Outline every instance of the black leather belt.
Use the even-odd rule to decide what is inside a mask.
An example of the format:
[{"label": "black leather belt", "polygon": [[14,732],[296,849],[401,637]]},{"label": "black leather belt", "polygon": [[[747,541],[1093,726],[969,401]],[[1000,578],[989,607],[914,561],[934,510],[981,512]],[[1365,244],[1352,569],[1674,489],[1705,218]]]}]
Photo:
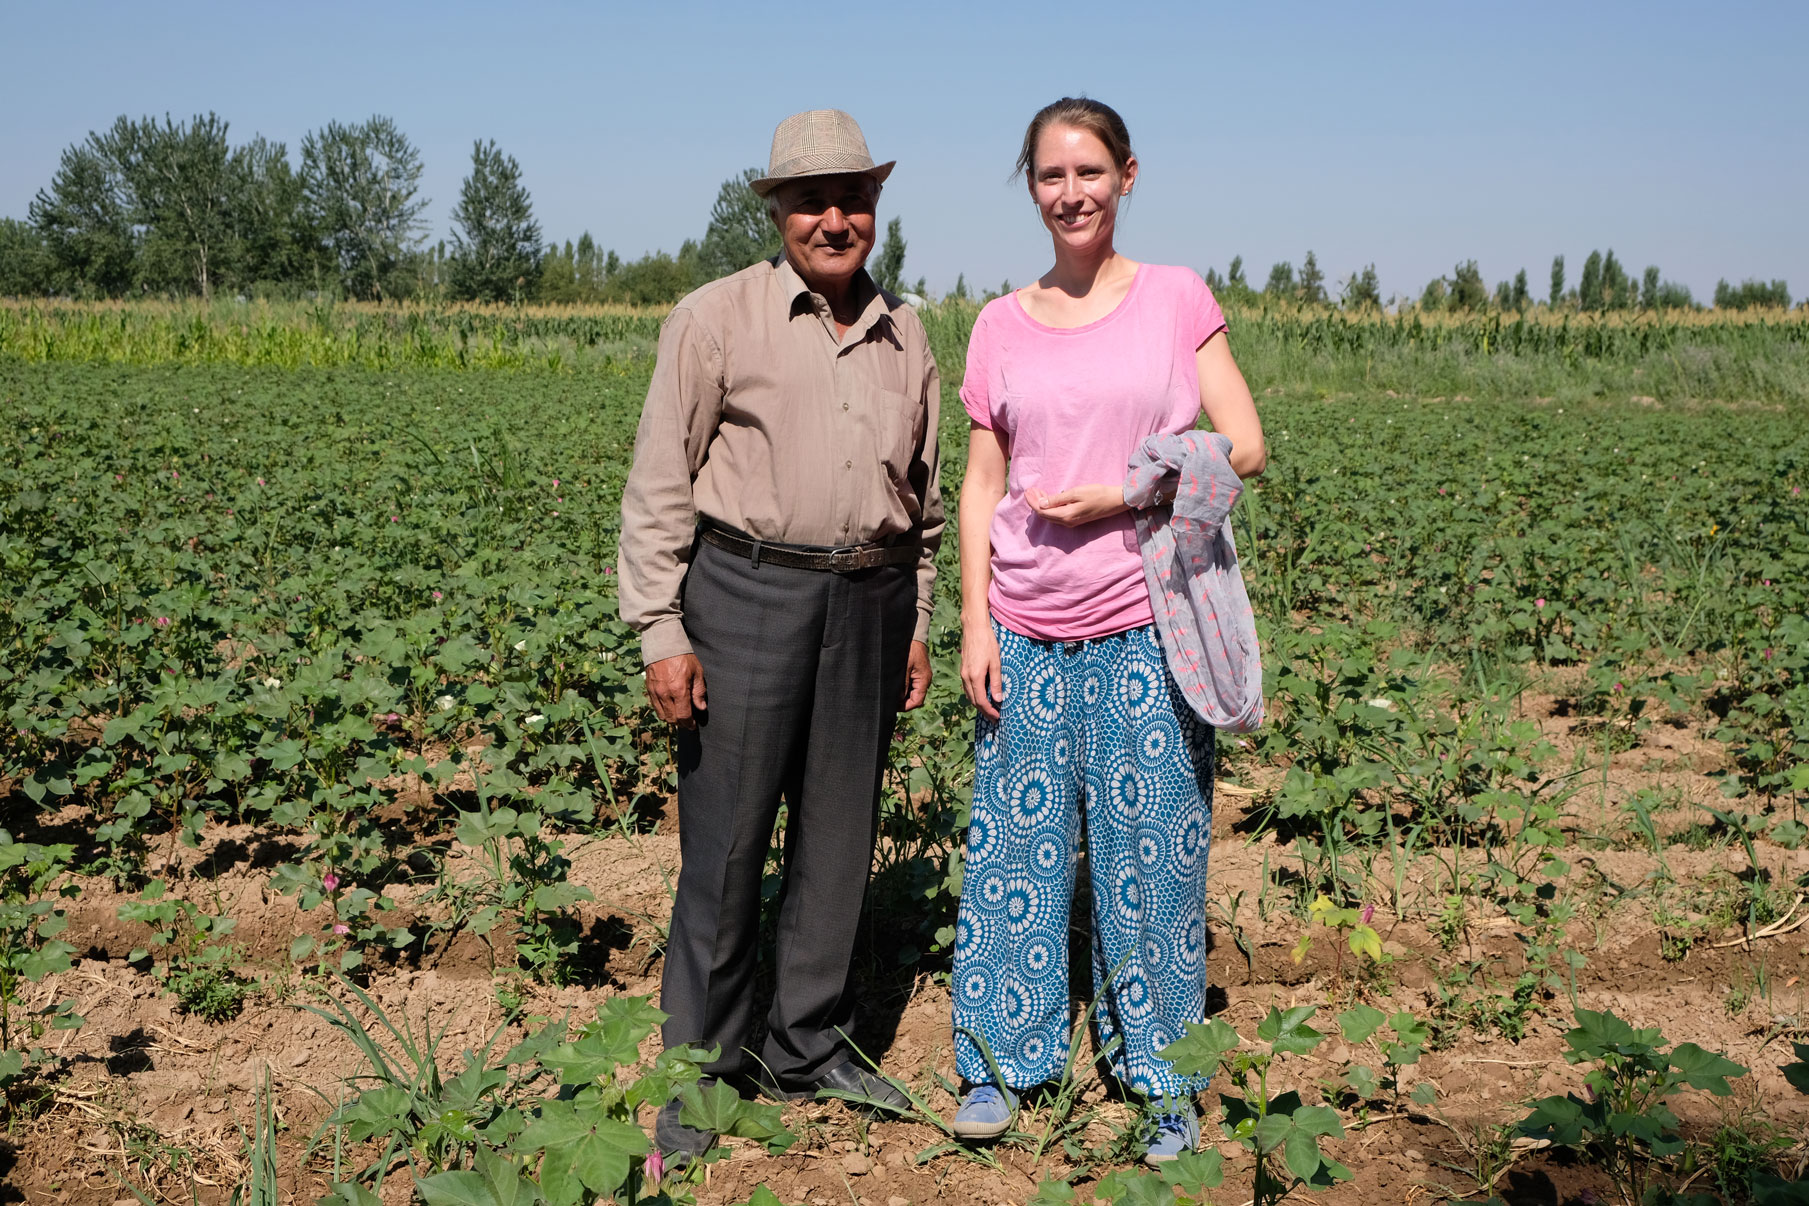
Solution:
[{"label": "black leather belt", "polygon": [[763,541],[722,525],[707,523],[700,528],[700,539],[728,552],[746,557],[754,567],[764,563],[791,568],[846,573],[880,566],[916,564],[921,557],[921,544],[917,542],[894,544],[877,543],[836,548],[800,545]]}]

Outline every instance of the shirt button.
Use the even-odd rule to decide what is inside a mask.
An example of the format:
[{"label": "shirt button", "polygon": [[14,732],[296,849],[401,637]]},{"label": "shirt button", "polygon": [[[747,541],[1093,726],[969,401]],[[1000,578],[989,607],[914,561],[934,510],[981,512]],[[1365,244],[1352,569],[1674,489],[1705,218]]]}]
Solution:
[{"label": "shirt button", "polygon": [[848,459],[845,463],[845,468],[852,468],[852,461]]},{"label": "shirt button", "polygon": [[850,408],[849,403],[845,402],[842,405],[842,409],[847,412]]}]

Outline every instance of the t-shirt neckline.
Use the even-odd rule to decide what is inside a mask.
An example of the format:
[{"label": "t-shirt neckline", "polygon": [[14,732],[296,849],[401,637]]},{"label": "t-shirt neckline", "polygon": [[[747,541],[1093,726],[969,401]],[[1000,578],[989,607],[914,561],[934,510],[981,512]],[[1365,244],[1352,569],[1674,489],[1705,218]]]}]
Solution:
[{"label": "t-shirt neckline", "polygon": [[1140,262],[1135,269],[1131,283],[1124,296],[1111,311],[1089,323],[1074,327],[1057,327],[1042,323],[1027,312],[1018,297],[1018,290],[1013,290],[1009,295],[1014,312],[1026,323],[1037,331],[1057,335],[1070,335],[1086,333],[1109,323],[1122,313],[1128,310],[1146,275],[1147,264]]}]

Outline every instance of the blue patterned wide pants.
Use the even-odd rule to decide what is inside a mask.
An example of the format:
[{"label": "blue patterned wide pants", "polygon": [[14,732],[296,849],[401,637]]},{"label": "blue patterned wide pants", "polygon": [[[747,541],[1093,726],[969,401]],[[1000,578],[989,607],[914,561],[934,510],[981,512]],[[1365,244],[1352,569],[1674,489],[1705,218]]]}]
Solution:
[{"label": "blue patterned wide pants", "polygon": [[1084,822],[1093,896],[1093,974],[1101,1041],[1123,1040],[1110,1059],[1121,1082],[1151,1097],[1178,1096],[1202,1086],[1175,1074],[1157,1052],[1205,1016],[1205,914],[1214,742],[1214,731],[1192,711],[1171,679],[1153,625],[1084,643],[1038,642],[993,623],[1000,644],[1004,695],[999,722],[978,721],[975,786],[952,973],[958,1071],[972,1084],[995,1080],[974,1036],[981,1036],[1010,1088],[1028,1088],[1062,1075],[1069,1044],[1068,922]]}]

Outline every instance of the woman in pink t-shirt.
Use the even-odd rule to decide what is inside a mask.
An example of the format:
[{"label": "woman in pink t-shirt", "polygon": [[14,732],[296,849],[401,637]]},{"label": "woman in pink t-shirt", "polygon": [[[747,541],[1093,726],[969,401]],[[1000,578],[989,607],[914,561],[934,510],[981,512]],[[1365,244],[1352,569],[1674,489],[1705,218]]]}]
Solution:
[{"label": "woman in pink t-shirt", "polygon": [[1111,1059],[1118,1078],[1153,1102],[1148,1161],[1171,1160],[1198,1141],[1193,1082],[1175,1075],[1159,1051],[1205,1014],[1205,878],[1213,770],[1213,732],[1187,705],[1165,666],[1123,481],[1131,454],[1150,435],[1190,431],[1202,414],[1234,443],[1229,461],[1241,477],[1261,473],[1267,456],[1253,399],[1228,349],[1223,313],[1193,270],[1132,262],[1114,249],[1116,211],[1137,180],[1138,165],[1119,114],[1094,100],[1063,98],[1031,121],[1018,164],[1054,246],[1055,264],[1036,284],[989,303],[974,325],[961,395],[972,421],[968,464],[959,502],[964,688],[978,709],[976,778],[952,973],[957,1064],[968,1085],[953,1126],[965,1138],[997,1137],[1010,1127],[1019,1091],[1060,1076],[1068,1051],[1067,919],[1084,824],[1094,900],[1093,968],[1102,1040],[1121,1040]]}]

